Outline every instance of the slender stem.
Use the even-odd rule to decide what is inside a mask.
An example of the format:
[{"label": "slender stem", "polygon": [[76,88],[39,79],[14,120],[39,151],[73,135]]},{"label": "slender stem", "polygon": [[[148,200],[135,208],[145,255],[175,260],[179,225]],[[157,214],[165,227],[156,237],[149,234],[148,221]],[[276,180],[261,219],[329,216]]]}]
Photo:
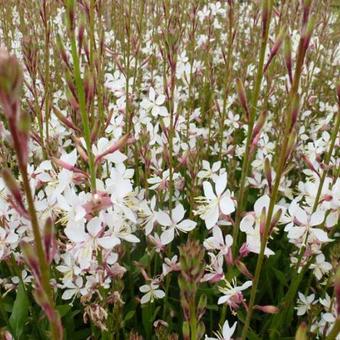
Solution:
[{"label": "slender stem", "polygon": [[[91,188],[93,192],[96,190],[96,177],[94,159],[93,154],[91,148],[91,136],[89,118],[86,108],[86,101],[83,80],[82,82],[81,76],[79,56],[78,56],[76,43],[75,32],[71,28],[71,52],[73,61],[75,82],[77,90],[80,111],[83,128],[84,135],[89,163],[90,178],[91,184]],[[73,4],[73,0],[68,2],[69,6],[68,9],[70,10]],[[73,27],[70,21],[70,16],[68,14],[69,27]]]},{"label": "slender stem", "polygon": [[246,196],[245,198],[246,186],[246,179],[248,175],[251,161],[251,156],[250,152],[251,142],[252,133],[254,126],[260,91],[262,81],[263,77],[263,70],[266,50],[268,39],[269,31],[269,27],[273,4],[270,0],[269,17],[267,23],[265,31],[262,37],[261,46],[259,54],[259,59],[256,78],[255,82],[254,91],[252,97],[249,118],[245,153],[244,158],[242,165],[240,184],[240,188],[237,200],[238,204],[233,231],[233,253],[237,252],[237,240],[242,213],[245,206]]}]

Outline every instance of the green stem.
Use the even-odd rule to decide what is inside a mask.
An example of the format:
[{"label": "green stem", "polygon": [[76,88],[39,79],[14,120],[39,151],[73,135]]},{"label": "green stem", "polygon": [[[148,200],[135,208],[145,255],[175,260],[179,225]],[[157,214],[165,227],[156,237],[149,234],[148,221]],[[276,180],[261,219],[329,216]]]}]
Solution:
[{"label": "green stem", "polygon": [[[238,248],[238,244],[237,240],[242,213],[245,206],[246,198],[246,179],[248,175],[251,162],[251,155],[250,151],[251,145],[251,139],[254,126],[260,91],[262,81],[263,77],[263,72],[266,49],[268,40],[269,31],[269,27],[272,11],[273,3],[274,2],[270,1],[269,13],[270,13],[265,31],[262,37],[261,46],[259,54],[259,59],[254,89],[251,102],[247,135],[246,146],[244,158],[242,165],[240,184],[240,188],[237,200],[238,204],[233,231],[233,251],[234,256]],[[263,1],[266,3],[266,0]]]}]

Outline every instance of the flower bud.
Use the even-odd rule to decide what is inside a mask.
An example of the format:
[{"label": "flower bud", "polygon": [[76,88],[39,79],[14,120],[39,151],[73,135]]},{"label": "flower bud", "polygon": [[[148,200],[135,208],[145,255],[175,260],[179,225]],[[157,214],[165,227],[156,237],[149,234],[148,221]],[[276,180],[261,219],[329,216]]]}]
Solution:
[{"label": "flower bud", "polygon": [[243,84],[240,78],[237,78],[236,82],[237,90],[238,95],[240,103],[246,114],[247,118],[248,120],[249,118],[249,112],[247,98],[245,89]]},{"label": "flower bud", "polygon": [[271,167],[269,158],[267,158],[265,159],[264,168],[265,176],[268,184],[269,190],[271,193],[272,187],[272,178]]},{"label": "flower bud", "polygon": [[309,339],[307,337],[307,326],[305,322],[301,323],[297,330],[295,337],[295,340],[305,340]]},{"label": "flower bud", "polygon": [[286,66],[288,73],[290,83],[292,84],[293,80],[292,70],[292,66],[291,47],[291,41],[289,36],[287,35],[284,42],[284,57]]},{"label": "flower bud", "polygon": [[338,266],[335,277],[335,294],[337,305],[337,315],[340,316],[340,266]]},{"label": "flower bud", "polygon": [[19,186],[18,185],[15,179],[12,175],[10,171],[10,170],[5,168],[1,171],[1,175],[7,187],[11,193],[14,199],[19,211],[25,215],[27,215],[27,212],[25,207],[23,201]]},{"label": "flower bud", "polygon": [[23,241],[21,241],[20,245],[23,255],[24,258],[26,262],[30,268],[35,278],[38,283],[38,285],[40,285],[41,275],[38,257],[35,251],[30,243]]},{"label": "flower bud", "polygon": [[[22,85],[23,77],[22,69],[16,57],[11,55],[4,49],[0,49],[0,100],[3,105],[11,105],[16,102],[19,97],[19,93]],[[5,109],[5,113],[8,114],[8,113]]]},{"label": "flower bud", "polygon": [[255,304],[254,309],[256,309],[268,314],[277,314],[279,312],[279,308],[275,306],[269,305],[262,306],[258,305],[256,305]]},{"label": "flower bud", "polygon": [[57,251],[57,246],[54,229],[54,225],[51,217],[48,217],[45,223],[43,239],[46,259],[48,263],[51,263]]},{"label": "flower bud", "polygon": [[265,73],[269,66],[272,60],[276,55],[281,47],[283,40],[285,36],[285,28],[281,29],[278,35],[270,52],[269,58],[264,68],[264,73]]}]

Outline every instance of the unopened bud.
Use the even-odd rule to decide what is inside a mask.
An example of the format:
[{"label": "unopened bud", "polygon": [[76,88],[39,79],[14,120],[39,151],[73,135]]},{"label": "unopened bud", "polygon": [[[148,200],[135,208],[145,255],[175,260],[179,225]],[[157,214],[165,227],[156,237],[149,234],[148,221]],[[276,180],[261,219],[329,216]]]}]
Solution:
[{"label": "unopened bud", "polygon": [[264,168],[265,176],[268,184],[269,190],[271,193],[272,187],[272,175],[270,162],[269,158],[267,158],[265,159]]},{"label": "unopened bud", "polygon": [[300,109],[300,104],[299,100],[297,96],[295,96],[292,104],[291,115],[290,119],[291,123],[290,128],[290,132],[293,129],[297,121],[298,116]]},{"label": "unopened bud", "polygon": [[247,98],[245,89],[243,84],[240,78],[237,78],[236,84],[237,88],[237,92],[238,94],[240,103],[245,112],[248,119],[249,119],[249,112]]},{"label": "unopened bud", "polygon": [[301,323],[297,330],[295,337],[295,340],[308,340],[307,335],[307,325],[304,321],[303,323]]},{"label": "unopened bud", "polygon": [[270,52],[270,55],[268,60],[264,68],[264,71],[265,73],[270,64],[272,60],[276,55],[281,47],[283,40],[285,36],[285,29],[281,29],[278,35]]},{"label": "unopened bud", "polygon": [[23,241],[20,243],[20,247],[22,251],[24,259],[30,268],[34,276],[38,283],[39,284],[40,284],[41,276],[39,264],[39,261],[36,253],[31,244],[27,242]]},{"label": "unopened bud", "polygon": [[264,235],[265,234],[266,222],[266,209],[267,208],[263,207],[261,212],[260,219],[260,235]]},{"label": "unopened bud", "polygon": [[248,269],[244,263],[238,260],[236,261],[236,265],[239,271],[248,278],[252,280],[254,278],[252,274],[250,273]]},{"label": "unopened bud", "polygon": [[256,305],[255,304],[254,309],[256,309],[268,314],[277,314],[279,312],[279,308],[275,306],[269,305],[264,306]]},{"label": "unopened bud", "polygon": [[340,316],[340,266],[338,266],[335,277],[335,295],[337,303],[337,315]]},{"label": "unopened bud", "polygon": [[22,69],[16,57],[11,55],[4,49],[0,49],[0,100],[3,105],[12,105],[18,99],[23,79]]},{"label": "unopened bud", "polygon": [[270,234],[271,232],[274,228],[275,228],[279,221],[281,217],[282,213],[282,209],[279,209],[274,215],[272,219],[270,229]]},{"label": "unopened bud", "polygon": [[258,120],[257,120],[254,128],[252,134],[252,142],[255,138],[259,133],[263,127],[265,123],[267,112],[268,111],[262,111],[260,115],[259,116]]},{"label": "unopened bud", "polygon": [[20,211],[25,212],[26,212],[26,210],[24,206],[22,197],[19,186],[18,185],[15,179],[12,175],[10,171],[10,170],[5,168],[1,171],[1,175],[7,187],[11,193],[15,201],[15,202],[18,206]]},{"label": "unopened bud", "polygon": [[45,223],[43,239],[46,259],[48,263],[51,263],[56,253],[57,249],[57,245],[55,237],[54,229],[54,225],[51,217],[48,217]]},{"label": "unopened bud", "polygon": [[291,47],[291,41],[289,36],[287,35],[284,42],[284,57],[286,66],[288,73],[290,83],[292,84],[293,80],[292,70],[292,66]]}]

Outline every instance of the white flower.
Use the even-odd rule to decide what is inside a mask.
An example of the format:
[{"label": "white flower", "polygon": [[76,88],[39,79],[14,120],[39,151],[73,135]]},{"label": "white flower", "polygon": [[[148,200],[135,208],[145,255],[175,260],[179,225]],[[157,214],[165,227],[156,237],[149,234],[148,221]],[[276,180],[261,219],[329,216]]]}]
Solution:
[{"label": "white flower", "polygon": [[[267,212],[270,202],[269,196],[265,195],[257,200],[254,205],[254,213],[248,213],[241,221],[240,226],[240,230],[246,233],[247,237],[246,243],[249,251],[258,254],[260,253],[261,244],[260,221],[263,209]],[[265,249],[265,255],[269,256],[275,253],[267,247]],[[279,206],[275,205],[274,208],[274,215],[280,208]]]},{"label": "white flower", "polygon": [[328,237],[327,233],[321,229],[314,227],[323,223],[325,218],[325,214],[323,210],[318,210],[311,214],[307,214],[294,200],[290,206],[288,210],[290,215],[293,219],[293,226],[289,226],[284,230],[288,231],[288,239],[293,240],[302,239],[305,243],[307,238],[309,234],[322,243],[328,242],[332,241]]},{"label": "white flower", "polygon": [[0,228],[0,259],[2,259],[7,253],[9,249],[12,246],[17,242],[19,238],[17,234],[13,231],[11,230],[7,230],[1,227]]},{"label": "white flower", "polygon": [[324,254],[320,254],[316,256],[315,263],[314,263],[310,265],[310,269],[313,269],[313,272],[315,276],[320,281],[324,274],[328,273],[332,268],[332,266],[329,262],[325,261],[325,257]]},{"label": "white flower", "polygon": [[145,109],[146,111],[150,111],[153,116],[157,118],[159,116],[165,117],[168,115],[168,111],[166,107],[163,105],[165,101],[166,97],[163,94],[157,95],[153,87],[150,87],[149,93],[149,97],[148,99],[144,99],[141,103],[141,107]]},{"label": "white flower", "polygon": [[318,301],[314,301],[315,296],[316,295],[312,294],[308,296],[303,295],[301,292],[298,292],[299,299],[298,302],[298,306],[294,308],[297,310],[297,315],[300,316],[304,315],[307,311],[311,309],[311,306],[317,302]]},{"label": "white flower", "polygon": [[146,294],[142,296],[141,300],[141,304],[144,304],[150,302],[154,302],[154,299],[159,299],[164,298],[165,294],[163,290],[159,289],[159,285],[155,284],[156,283],[151,282],[150,286],[149,284],[144,285],[139,288],[140,292],[144,293]]},{"label": "white flower", "polygon": [[228,234],[224,237],[223,238],[223,234],[221,230],[217,225],[213,229],[213,236],[205,240],[203,244],[206,249],[209,250],[219,250],[221,255],[226,255],[228,252],[233,242],[233,240],[232,236]]},{"label": "white flower", "polygon": [[213,167],[210,167],[210,163],[208,161],[204,160],[202,162],[202,167],[203,169],[198,172],[197,176],[202,179],[213,179],[217,174],[221,167],[221,161],[214,162],[212,166]]},{"label": "white flower", "polygon": [[226,320],[221,331],[222,332],[217,332],[215,333],[216,337],[211,337],[205,336],[205,339],[208,340],[231,340],[234,333],[236,329],[237,323],[236,321],[230,328],[228,321],[229,320]]},{"label": "white flower", "polygon": [[228,174],[224,173],[214,178],[216,194],[214,191],[210,182],[203,182],[204,197],[198,197],[197,200],[201,203],[203,203],[196,212],[205,222],[207,229],[210,229],[215,226],[218,221],[220,214],[228,215],[235,211],[235,205],[233,200],[231,199],[229,190],[226,190],[227,184],[227,175]]},{"label": "white flower", "polygon": [[68,288],[63,292],[62,297],[62,299],[65,300],[70,300],[73,296],[75,297],[79,294],[84,295],[87,293],[87,289],[85,288],[83,288],[83,281],[82,277],[77,277],[74,284],[72,281],[65,281],[64,286],[64,288]]},{"label": "white flower", "polygon": [[243,285],[239,286],[237,286],[236,278],[234,278],[231,282],[227,281],[225,281],[225,285],[224,286],[220,286],[218,287],[219,291],[223,294],[218,300],[218,304],[222,304],[226,303],[233,309],[237,309],[239,305],[239,304],[243,302],[243,296],[242,291],[245,290],[251,286],[252,286],[252,281],[246,281]]},{"label": "white flower", "polygon": [[182,204],[178,204],[172,211],[172,215],[171,219],[167,213],[160,211],[156,213],[156,218],[159,224],[167,228],[162,233],[160,237],[162,244],[165,245],[169,244],[174,239],[175,231],[181,231],[186,233],[192,230],[196,227],[196,222],[189,219],[184,219],[185,211]]}]

